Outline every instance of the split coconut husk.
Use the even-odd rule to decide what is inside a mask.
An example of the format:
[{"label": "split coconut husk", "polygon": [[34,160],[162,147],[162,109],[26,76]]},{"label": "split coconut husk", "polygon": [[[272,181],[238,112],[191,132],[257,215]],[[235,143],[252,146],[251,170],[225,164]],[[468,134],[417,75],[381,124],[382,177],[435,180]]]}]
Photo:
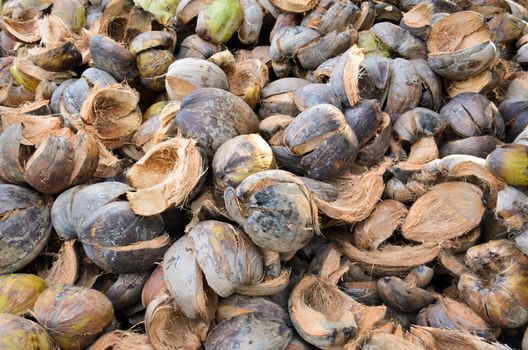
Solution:
[{"label": "split coconut husk", "polygon": [[441,19],[432,25],[427,42],[428,53],[428,62],[432,69],[438,74],[443,77],[454,80],[465,80],[472,76],[482,72],[491,66],[497,60],[497,49],[491,40],[492,36],[487,27],[483,16],[474,11],[461,11],[449,15]]},{"label": "split coconut husk", "polygon": [[385,172],[385,166],[380,166],[371,170],[357,175],[351,173],[334,180],[328,182],[335,186],[338,196],[336,200],[332,201],[327,201],[321,198],[315,197],[315,202],[319,211],[330,218],[349,223],[359,222],[365,219],[371,214],[382,195],[385,186],[382,176]]},{"label": "split coconut husk", "polygon": [[169,295],[163,294],[151,302],[148,307],[145,316],[145,326],[148,338],[154,349],[162,350],[198,350],[205,339],[209,328],[209,322],[207,321],[189,319],[179,310],[175,308]]},{"label": "split coconut husk", "polygon": [[326,349],[341,346],[357,338],[371,330],[373,325],[380,321],[385,316],[385,307],[371,307],[363,306],[331,284],[315,276],[306,275],[294,288],[291,293],[289,303],[290,317],[293,325],[303,339],[320,348]]},{"label": "split coconut husk", "polygon": [[92,88],[88,96],[82,105],[81,112],[81,118],[87,132],[91,133],[110,149],[121,147],[131,139],[133,135],[139,128],[142,122],[141,114],[138,107],[139,95],[137,92],[126,85],[117,84],[101,88],[96,87]]},{"label": "split coconut husk", "polygon": [[482,200],[482,191],[475,185],[463,182],[446,182],[432,187],[429,192],[420,197],[412,206],[402,226],[402,234],[404,238],[414,241],[424,243],[437,243],[463,235],[479,225],[485,210]]},{"label": "split coconut husk", "polygon": [[47,285],[51,286],[63,284],[75,284],[79,275],[80,263],[77,251],[76,252],[75,241],[65,241],[56,256],[55,260],[50,268],[39,273],[46,281]]},{"label": "split coconut husk", "polygon": [[200,187],[207,165],[205,156],[196,145],[196,141],[180,137],[175,137],[152,147],[140,160],[133,165],[127,175],[129,182],[137,191],[127,193],[127,197],[134,212],[140,215],[151,215],[158,214],[170,208],[177,207],[184,205]]},{"label": "split coconut husk", "polygon": [[149,341],[148,335],[127,331],[116,330],[106,334],[102,336],[95,342],[90,346],[89,350],[105,350],[109,349],[118,350],[128,350],[132,348],[138,350],[156,350],[153,346]]},{"label": "split coconut husk", "polygon": [[361,222],[355,227],[353,243],[358,248],[366,250],[375,250],[399,228],[404,221],[405,216],[408,214],[408,210],[405,205],[397,201],[389,199],[378,203],[370,216],[366,220]]}]

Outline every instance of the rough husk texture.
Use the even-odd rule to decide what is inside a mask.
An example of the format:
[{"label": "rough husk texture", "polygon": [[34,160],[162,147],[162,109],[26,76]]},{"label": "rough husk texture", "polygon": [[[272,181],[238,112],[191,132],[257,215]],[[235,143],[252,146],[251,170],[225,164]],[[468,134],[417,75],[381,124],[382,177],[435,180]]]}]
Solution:
[{"label": "rough husk texture", "polygon": [[423,243],[437,243],[460,236],[468,232],[477,226],[480,222],[485,209],[481,199],[482,195],[482,191],[475,185],[462,182],[448,182],[432,187],[429,192],[419,198],[410,209],[408,214],[402,227],[402,234],[407,239]]},{"label": "rough husk texture", "polygon": [[196,146],[196,141],[180,137],[174,137],[151,148],[130,170],[127,175],[130,182],[137,192],[127,192],[127,197],[134,212],[139,215],[149,215],[158,214],[172,207],[178,207],[184,205],[200,181],[204,172],[204,158]]}]

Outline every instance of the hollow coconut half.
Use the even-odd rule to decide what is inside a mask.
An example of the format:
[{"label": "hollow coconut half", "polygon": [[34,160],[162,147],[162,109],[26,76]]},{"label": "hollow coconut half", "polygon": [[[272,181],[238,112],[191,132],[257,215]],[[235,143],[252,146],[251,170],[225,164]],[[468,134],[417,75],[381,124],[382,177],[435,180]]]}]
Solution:
[{"label": "hollow coconut half", "polygon": [[485,210],[482,200],[483,193],[480,188],[475,185],[464,182],[446,182],[432,187],[429,192],[420,197],[412,206],[402,226],[402,234],[404,238],[417,242],[426,243],[438,243],[461,236],[470,231],[479,225]]},{"label": "hollow coconut half", "polygon": [[127,197],[134,212],[139,215],[151,215],[158,214],[170,208],[184,205],[189,198],[195,193],[201,182],[207,166],[205,158],[196,146],[196,141],[180,137],[174,137],[151,148],[128,172],[127,177],[136,192],[128,192]]},{"label": "hollow coconut half", "polygon": [[492,41],[492,36],[487,27],[483,16],[476,12],[470,11],[461,11],[449,15],[443,18],[432,25],[427,42],[428,56],[428,63],[433,70],[440,76],[453,80],[465,80],[473,76],[482,72],[491,66],[497,59],[498,50]]},{"label": "hollow coconut half", "polygon": [[155,349],[172,350],[198,350],[205,339],[209,328],[209,323],[199,319],[195,320],[186,317],[181,311],[174,307],[174,303],[172,303],[169,295],[163,294],[151,302],[148,307],[145,314],[145,326],[148,337],[151,343]]}]

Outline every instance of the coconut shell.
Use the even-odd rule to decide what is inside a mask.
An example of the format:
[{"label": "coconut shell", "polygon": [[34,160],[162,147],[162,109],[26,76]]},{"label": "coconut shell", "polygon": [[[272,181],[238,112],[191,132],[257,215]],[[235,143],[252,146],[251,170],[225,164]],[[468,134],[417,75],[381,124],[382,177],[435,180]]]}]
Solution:
[{"label": "coconut shell", "polygon": [[0,267],[0,274],[11,273],[20,269],[28,264],[39,255],[46,245],[51,231],[50,212],[49,203],[34,192],[25,188],[14,185],[4,184],[0,184],[0,197],[4,199],[0,204],[0,232],[2,232],[2,238],[0,241],[0,253],[3,257]]},{"label": "coconut shell", "polygon": [[[472,247],[466,252],[466,264],[472,271],[462,274],[458,283],[458,288],[463,300],[486,321],[499,327],[514,328],[528,321],[528,311],[524,305],[526,305],[526,295],[521,286],[526,285],[526,268],[528,264],[528,258],[514,246],[514,242],[507,240],[497,240]],[[484,279],[478,274],[484,271],[491,276]]]},{"label": "coconut shell", "polygon": [[123,310],[136,304],[140,301],[142,291],[143,287],[149,276],[148,274],[145,273],[141,274],[120,274],[116,282],[104,293],[112,303],[115,310]]},{"label": "coconut shell", "polygon": [[359,248],[367,250],[376,249],[387,239],[391,236],[395,230],[401,226],[408,211],[406,207],[400,202],[393,200],[386,200],[378,203],[378,204],[370,216],[355,227],[353,243]]},{"label": "coconut shell", "polygon": [[131,80],[139,74],[135,63],[136,59],[135,55],[127,49],[107,36],[95,35],[90,38],[90,52],[96,68],[99,68],[104,70],[111,74],[120,82],[127,79]]},{"label": "coconut shell", "polygon": [[441,159],[430,162],[424,166],[424,170],[446,177],[457,179],[469,180],[483,186],[486,191],[486,198],[488,207],[494,207],[496,202],[497,193],[504,188],[504,184],[495,178],[485,166],[484,159],[470,156],[452,155]]},{"label": "coconut shell", "polygon": [[7,349],[34,350],[53,350],[55,347],[51,338],[43,327],[34,322],[18,316],[6,313],[2,313],[0,316],[0,347]]},{"label": "coconut shell", "polygon": [[0,276],[0,313],[8,313],[16,315],[23,315],[33,308],[35,301],[41,292],[47,287],[45,281],[41,278],[35,275],[27,274],[13,274]]},{"label": "coconut shell", "polygon": [[148,270],[162,257],[168,246],[170,240],[168,234],[164,233],[164,222],[160,215],[155,215],[146,217],[138,216],[132,211],[129,203],[122,201],[118,201],[103,206],[94,212],[87,220],[83,228],[78,233],[78,237],[90,259],[105,271],[124,274]]},{"label": "coconut shell", "polygon": [[289,302],[289,308],[292,324],[303,339],[320,348],[330,348],[334,346],[341,346],[347,342],[361,336],[372,329],[372,327],[384,317],[385,307],[367,307],[358,303],[334,286],[314,276],[307,275],[293,288]]},{"label": "coconut shell", "polygon": [[297,90],[311,83],[307,80],[298,78],[283,78],[271,82],[262,88],[261,95],[260,107],[257,114],[262,118],[267,118],[275,114],[283,114],[293,116],[299,115],[300,111],[297,106],[294,99]]},{"label": "coconut shell", "polygon": [[504,144],[494,136],[488,135],[478,136],[451,141],[443,145],[440,149],[440,155],[442,158],[456,154],[463,154],[481,158],[485,158],[498,146]]},{"label": "coconut shell", "polygon": [[410,337],[413,343],[423,346],[425,349],[458,350],[472,349],[477,350],[507,350],[509,347],[496,343],[490,343],[486,340],[477,336],[466,333],[450,330],[437,328],[412,326],[410,332]]},{"label": "coconut shell", "polygon": [[318,180],[323,180],[337,177],[347,171],[357,156],[357,139],[353,131],[348,125],[344,116],[339,109],[329,104],[320,104],[307,109],[296,117],[286,128],[283,133],[280,145],[272,147],[279,163],[288,169]]},{"label": "coconut shell", "polygon": [[418,199],[410,209],[405,221],[402,226],[402,233],[405,238],[424,243],[435,243],[460,236],[468,232],[477,226],[480,222],[485,209],[482,202],[482,191],[476,186],[471,184],[460,182],[450,182],[433,186],[430,191]]},{"label": "coconut shell", "polygon": [[150,303],[145,315],[145,327],[150,342],[155,349],[177,350],[181,349],[190,350],[197,350],[201,348],[201,344],[205,339],[209,326],[208,322],[200,320],[192,320],[183,315],[182,312],[174,307],[168,295],[162,294]]},{"label": "coconut shell", "polygon": [[60,285],[46,289],[37,299],[34,307],[33,314],[39,323],[45,328],[56,343],[63,349],[75,349],[84,348],[95,340],[100,332],[112,322],[114,316],[114,312],[111,302],[101,293],[92,289],[70,285]]}]

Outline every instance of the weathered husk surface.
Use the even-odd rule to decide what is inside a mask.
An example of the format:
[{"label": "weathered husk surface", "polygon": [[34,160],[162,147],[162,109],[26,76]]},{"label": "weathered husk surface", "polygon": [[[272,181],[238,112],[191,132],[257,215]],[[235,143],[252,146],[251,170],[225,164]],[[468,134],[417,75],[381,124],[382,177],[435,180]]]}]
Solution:
[{"label": "weathered husk surface", "polygon": [[482,191],[475,185],[462,182],[447,182],[432,187],[429,192],[419,198],[409,210],[409,212],[402,226],[402,235],[407,239],[423,243],[437,243],[460,236],[468,232],[477,226],[480,222],[485,209],[482,200]]}]

